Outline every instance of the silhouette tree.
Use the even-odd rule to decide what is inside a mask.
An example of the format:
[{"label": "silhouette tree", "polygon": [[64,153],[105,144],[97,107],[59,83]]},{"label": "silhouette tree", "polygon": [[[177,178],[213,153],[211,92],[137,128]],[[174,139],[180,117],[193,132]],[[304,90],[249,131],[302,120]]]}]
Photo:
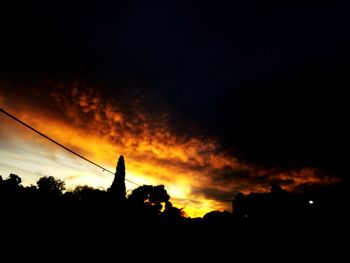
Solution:
[{"label": "silhouette tree", "polygon": [[236,218],[241,219],[242,219],[245,217],[246,211],[246,198],[244,194],[240,192],[239,191],[232,202],[232,212]]},{"label": "silhouette tree", "polygon": [[182,208],[181,209],[174,207],[170,201],[169,201],[165,203],[165,209],[163,213],[162,212],[162,217],[168,222],[173,223],[181,221],[183,221],[186,215]]},{"label": "silhouette tree", "polygon": [[10,174],[9,177],[10,178],[6,180],[9,184],[10,185],[14,187],[20,187],[22,182],[22,180],[18,175],[14,174]]},{"label": "silhouette tree", "polygon": [[105,196],[106,192],[86,185],[82,186],[78,186],[69,194],[73,194],[73,195],[76,199],[78,201],[84,206],[89,207],[104,207],[102,206],[106,203]]},{"label": "silhouette tree", "polygon": [[125,202],[126,195],[125,178],[125,163],[123,155],[122,154],[119,158],[117,165],[116,170],[115,176],[112,184],[110,190],[113,200],[116,204],[117,206],[122,207]]},{"label": "silhouette tree", "polygon": [[4,214],[6,210],[8,214],[8,215],[12,214],[12,219],[16,216],[17,212],[22,211],[25,209],[24,201],[26,201],[26,197],[25,199],[23,193],[24,192],[24,188],[21,183],[23,183],[21,179],[18,175],[14,174],[10,174],[8,178],[2,181],[0,185],[0,206],[4,211],[0,212]]},{"label": "silhouette tree", "polygon": [[271,187],[270,193],[271,192],[273,194],[277,195],[285,193],[285,189],[284,191],[283,189],[280,185],[276,183],[272,183],[270,187]]},{"label": "silhouette tree", "polygon": [[22,190],[22,184],[21,186],[22,181],[20,177],[18,175],[14,174],[10,174],[8,178],[4,180],[1,178],[0,182],[2,186],[2,191],[6,192],[7,193],[13,193],[18,192],[21,188]]},{"label": "silhouette tree", "polygon": [[227,211],[219,212],[221,211],[213,211],[206,213],[203,218],[205,222],[211,224],[230,224],[232,221],[232,214]]},{"label": "silhouette tree", "polygon": [[49,194],[60,195],[63,193],[61,192],[65,190],[65,182],[59,179],[56,179],[52,176],[43,176],[45,177],[41,177],[38,181],[37,184],[39,192]]},{"label": "silhouette tree", "polygon": [[139,187],[132,191],[132,192],[128,198],[128,200],[130,207],[139,213],[140,213],[145,217],[155,217],[160,215],[163,209],[167,203],[169,203],[170,196],[168,194],[163,185],[154,186],[150,185],[144,185]]}]

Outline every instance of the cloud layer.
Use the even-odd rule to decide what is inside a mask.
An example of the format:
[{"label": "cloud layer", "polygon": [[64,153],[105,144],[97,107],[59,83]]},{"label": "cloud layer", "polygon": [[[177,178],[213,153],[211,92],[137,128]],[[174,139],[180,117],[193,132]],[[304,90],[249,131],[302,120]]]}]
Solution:
[{"label": "cloud layer", "polygon": [[[141,184],[165,184],[176,206],[184,207],[189,216],[201,216],[212,210],[221,209],[229,209],[230,204],[226,201],[232,199],[237,192],[268,191],[271,183],[278,183],[284,188],[289,190],[296,189],[305,183],[330,183],[338,179],[325,175],[313,168],[305,168],[286,171],[278,168],[268,169],[252,164],[244,163],[234,156],[223,151],[217,140],[212,137],[201,136],[198,132],[194,133],[187,126],[183,128],[180,136],[173,128],[171,112],[165,111],[151,114],[138,98],[126,98],[123,93],[110,98],[96,87],[84,81],[68,81],[46,78],[36,81],[30,78],[16,79],[12,77],[1,78],[0,104],[6,109],[51,137],[91,159],[113,169],[119,154],[123,154],[126,158],[127,178]],[[57,147],[46,144],[42,147],[42,140],[27,132],[16,132],[28,149],[44,147],[47,154],[37,158],[42,163],[56,155],[51,152],[57,152]],[[94,184],[93,177],[78,173],[74,175],[68,173],[65,178],[68,182],[79,177],[78,183]],[[0,128],[0,142],[7,141],[11,128]],[[1,152],[10,160],[10,153],[16,151],[9,146]],[[108,180],[104,179],[105,187],[108,187]],[[6,125],[12,125],[8,121]]]}]

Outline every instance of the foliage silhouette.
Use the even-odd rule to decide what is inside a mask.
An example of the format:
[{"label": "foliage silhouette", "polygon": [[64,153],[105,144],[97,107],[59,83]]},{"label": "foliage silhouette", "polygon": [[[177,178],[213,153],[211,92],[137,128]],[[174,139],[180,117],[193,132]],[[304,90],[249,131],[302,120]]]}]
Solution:
[{"label": "foliage silhouette", "polygon": [[213,224],[227,224],[231,222],[232,220],[232,214],[227,211],[219,212],[221,211],[212,211],[206,214],[205,214],[203,218],[206,223]]},{"label": "foliage silhouette", "polygon": [[153,218],[153,219],[160,215],[161,215],[162,211],[169,202],[170,197],[166,191],[163,185],[156,186],[148,185],[143,185],[133,190],[128,199],[128,206],[130,207],[130,211],[135,214],[143,217],[148,219]]},{"label": "foliage silhouette", "polygon": [[122,154],[119,158],[117,165],[116,170],[115,176],[112,184],[110,190],[112,197],[115,201],[115,202],[119,207],[124,205],[125,201],[126,194],[125,179],[125,163],[123,155]]},{"label": "foliage silhouette", "polygon": [[[278,232],[278,229],[303,229],[307,227],[309,232],[316,228],[315,221],[325,229],[330,228],[340,229],[347,226],[349,218],[345,210],[349,186],[345,185],[335,185],[312,188],[308,187],[299,192],[287,192],[277,185],[272,185],[270,193],[251,193],[247,195],[238,193],[233,201],[233,213],[216,211],[209,212],[202,218],[187,218],[182,209],[174,207],[170,201],[170,197],[163,185],[154,186],[150,185],[143,185],[133,190],[125,200],[125,207],[121,210],[109,204],[115,204],[115,196],[112,196],[110,191],[101,190],[88,186],[78,186],[71,190],[65,191],[65,183],[51,176],[40,177],[36,186],[32,185],[26,187],[22,186],[20,177],[12,173],[8,178],[0,178],[0,207],[3,215],[2,220],[9,220],[12,224],[24,218],[26,222],[37,225],[43,232],[46,226],[45,222],[56,222],[63,227],[67,227],[72,230],[95,225],[99,225],[103,231],[119,231],[126,226],[143,225],[139,223],[169,224],[173,226],[177,225],[193,227],[198,226],[224,226],[228,229],[241,232],[262,229]],[[38,226],[39,221],[42,225]]]},{"label": "foliage silhouette", "polygon": [[2,191],[11,192],[16,192],[20,191],[22,187],[21,182],[22,182],[21,178],[17,175],[13,174],[10,174],[8,178],[4,180],[3,180],[2,176],[0,182],[2,186],[1,189]]},{"label": "foliage silhouette", "polygon": [[45,177],[41,177],[38,181],[37,184],[39,192],[45,193],[49,193],[57,195],[61,195],[63,190],[67,189],[65,187],[65,182],[59,179],[56,179],[52,176],[43,176]]}]

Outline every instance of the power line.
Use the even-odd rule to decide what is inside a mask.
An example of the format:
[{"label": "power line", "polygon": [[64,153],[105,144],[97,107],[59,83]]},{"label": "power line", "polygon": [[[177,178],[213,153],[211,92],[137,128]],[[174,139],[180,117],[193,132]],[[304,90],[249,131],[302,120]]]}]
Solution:
[{"label": "power line", "polygon": [[[115,173],[90,160],[86,158],[80,154],[63,145],[55,140],[49,137],[43,133],[34,128],[26,123],[20,120],[16,117],[4,110],[0,108],[0,112],[1,112],[14,120],[28,128],[38,134],[43,137],[62,148],[66,150],[84,160],[98,167],[104,171],[108,172],[114,175]],[[130,180],[126,179],[124,180],[127,181],[138,186],[142,186],[141,185]]]}]

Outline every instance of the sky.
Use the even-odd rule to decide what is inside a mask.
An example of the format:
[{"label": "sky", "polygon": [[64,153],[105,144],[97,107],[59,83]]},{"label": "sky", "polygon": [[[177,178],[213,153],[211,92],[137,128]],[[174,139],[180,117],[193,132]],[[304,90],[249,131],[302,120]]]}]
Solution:
[{"label": "sky", "polygon": [[[88,1],[62,1],[19,3],[13,1],[5,5],[0,19],[2,39],[0,46],[0,106],[54,139],[113,171],[120,153],[126,157],[127,178],[140,184],[164,184],[175,205],[183,208],[189,216],[201,216],[212,210],[230,210],[230,201],[240,191],[245,193],[268,191],[271,183],[277,183],[287,190],[298,190],[305,186],[348,181],[347,157],[342,153],[348,149],[347,113],[349,106],[347,95],[350,40],[348,6],[340,1],[325,4],[321,1],[217,1]],[[90,165],[53,145],[5,117],[0,115],[0,175],[7,176],[11,171],[21,176],[25,185],[35,183],[40,176],[51,175],[65,180],[68,187],[85,184],[106,189],[110,186],[113,176]],[[128,183],[127,187],[131,190],[136,186]]]}]

